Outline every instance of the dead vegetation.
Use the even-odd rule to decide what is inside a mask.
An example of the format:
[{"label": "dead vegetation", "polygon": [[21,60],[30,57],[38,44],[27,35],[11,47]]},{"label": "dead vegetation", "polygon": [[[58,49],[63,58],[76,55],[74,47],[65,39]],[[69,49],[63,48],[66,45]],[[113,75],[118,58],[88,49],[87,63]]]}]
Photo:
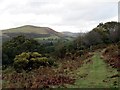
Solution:
[{"label": "dead vegetation", "polygon": [[70,71],[71,73],[71,71],[76,69],[81,66],[82,62],[82,60],[80,60],[80,58],[76,60],[60,60],[58,63],[60,64],[56,67],[41,67],[38,69],[33,70],[29,72],[16,73],[13,69],[11,73],[10,70],[9,70],[5,72],[4,70],[2,78],[3,80],[3,87],[6,88],[49,88],[53,86],[59,87],[60,86],[64,86],[64,84],[74,84],[75,80],[76,79],[68,74]]},{"label": "dead vegetation", "polygon": [[106,62],[111,66],[114,68],[115,68],[119,69],[120,67],[120,62],[119,64],[120,60],[120,50],[119,45],[112,45],[108,47],[107,47],[103,53],[103,58],[105,59],[105,63]]}]

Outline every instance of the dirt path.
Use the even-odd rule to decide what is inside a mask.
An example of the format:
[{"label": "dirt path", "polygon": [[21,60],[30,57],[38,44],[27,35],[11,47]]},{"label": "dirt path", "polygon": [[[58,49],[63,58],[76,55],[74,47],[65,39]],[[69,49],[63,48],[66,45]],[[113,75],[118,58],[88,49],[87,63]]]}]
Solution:
[{"label": "dirt path", "polygon": [[69,86],[67,87],[76,88],[107,88],[118,87],[118,77],[112,78],[110,77],[117,74],[118,74],[117,70],[112,68],[108,66],[107,65],[104,61],[104,60],[99,57],[101,57],[101,53],[99,52],[95,52],[92,58],[91,58],[87,60],[86,59],[82,67],[77,69],[78,70],[74,71],[74,75],[76,76],[76,80],[75,85]]}]

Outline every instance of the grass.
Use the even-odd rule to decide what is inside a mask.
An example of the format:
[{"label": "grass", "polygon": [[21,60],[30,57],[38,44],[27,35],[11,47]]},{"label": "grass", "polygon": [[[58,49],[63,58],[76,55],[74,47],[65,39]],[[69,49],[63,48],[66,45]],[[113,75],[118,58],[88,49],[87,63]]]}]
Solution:
[{"label": "grass", "polygon": [[76,80],[75,85],[69,85],[66,87],[73,88],[109,88],[118,87],[118,85],[114,85],[116,81],[118,84],[118,78],[108,78],[113,75],[118,74],[117,70],[110,67],[106,66],[106,64],[100,57],[100,53],[94,53],[94,56],[92,57],[90,62],[86,64],[85,62],[82,67],[77,69],[78,70],[74,71],[74,75],[76,76]]}]

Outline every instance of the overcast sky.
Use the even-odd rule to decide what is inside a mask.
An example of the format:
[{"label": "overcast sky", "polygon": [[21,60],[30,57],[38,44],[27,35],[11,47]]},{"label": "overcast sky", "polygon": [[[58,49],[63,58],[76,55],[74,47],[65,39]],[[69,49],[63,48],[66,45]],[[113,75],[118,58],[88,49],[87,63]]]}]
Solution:
[{"label": "overcast sky", "polygon": [[44,27],[49,27],[57,31],[63,31],[80,32],[84,32],[92,30],[92,28],[96,27],[99,23],[103,22],[112,21],[118,21],[118,1],[120,0],[0,0],[0,29],[6,29],[20,26],[25,25],[32,25]]}]

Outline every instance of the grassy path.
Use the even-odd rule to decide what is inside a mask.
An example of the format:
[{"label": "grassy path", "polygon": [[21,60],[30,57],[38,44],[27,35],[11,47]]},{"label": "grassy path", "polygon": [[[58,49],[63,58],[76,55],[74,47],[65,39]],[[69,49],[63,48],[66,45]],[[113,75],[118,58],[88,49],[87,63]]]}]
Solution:
[{"label": "grassy path", "polygon": [[101,54],[99,52],[95,52],[97,53],[94,53],[93,57],[84,62],[83,66],[80,68],[78,68],[75,72],[74,70],[74,75],[75,75],[77,79],[76,80],[75,85],[68,86],[68,87],[75,88],[107,88],[118,87],[118,77],[116,78],[109,78],[112,76],[116,74],[118,74],[117,70],[110,67],[106,65],[106,63],[100,58]]}]

